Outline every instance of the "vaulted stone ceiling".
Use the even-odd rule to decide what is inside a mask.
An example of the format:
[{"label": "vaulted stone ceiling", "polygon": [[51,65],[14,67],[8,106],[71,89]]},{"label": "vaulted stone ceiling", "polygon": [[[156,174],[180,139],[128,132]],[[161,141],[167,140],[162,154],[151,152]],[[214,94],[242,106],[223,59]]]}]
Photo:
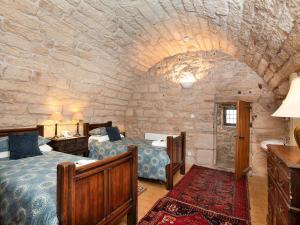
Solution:
[{"label": "vaulted stone ceiling", "polygon": [[[267,83],[279,94],[284,94],[286,90],[286,81],[289,74],[300,69],[300,2],[296,0],[31,0],[17,1],[1,0],[1,10],[5,16],[14,20],[23,16],[16,13],[12,8],[19,10],[22,14],[31,15],[23,21],[24,25],[36,29],[38,33],[43,34],[50,41],[44,44],[49,47],[54,46],[56,42],[62,45],[57,50],[67,52],[76,49],[83,58],[87,54],[91,61],[96,61],[111,77],[123,75],[126,79],[133,79],[134,75],[141,74],[166,57],[189,51],[209,50],[220,50],[237,58],[246,63],[261,76],[263,76]],[[39,37],[22,30],[19,32],[25,32],[27,39],[36,41]],[[36,18],[47,24],[47,28],[36,23]],[[5,24],[7,29],[11,29],[12,23]],[[97,55],[97,60],[93,59],[93,55]],[[70,58],[66,59],[71,61],[76,59]],[[42,51],[42,49],[35,49],[35,51]],[[51,53],[55,58],[55,51]],[[90,70],[94,71],[93,65]],[[94,54],[90,52],[98,52]]]},{"label": "vaulted stone ceiling", "polygon": [[[129,64],[140,70],[146,70],[165,57],[188,51],[205,50],[221,50],[243,61],[264,78],[273,89],[283,84],[289,74],[300,68],[300,35],[299,24],[300,2],[296,0],[280,1],[270,0],[152,0],[119,1],[103,0],[100,8],[97,1],[85,1],[99,10],[115,15],[114,19],[116,24],[114,32],[118,45],[127,50],[129,57]],[[286,88],[275,90],[279,94],[284,94]],[[111,27],[111,21],[106,20],[105,27]]]}]

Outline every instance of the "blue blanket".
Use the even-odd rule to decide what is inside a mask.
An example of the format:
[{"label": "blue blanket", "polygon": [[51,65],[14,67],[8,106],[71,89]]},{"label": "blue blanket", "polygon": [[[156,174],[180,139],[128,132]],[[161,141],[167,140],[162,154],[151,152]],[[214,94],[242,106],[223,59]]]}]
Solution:
[{"label": "blue blanket", "polygon": [[56,195],[57,173],[57,164],[61,162],[74,162],[85,158],[52,151],[39,156],[16,160],[0,161],[0,225],[58,225],[58,222],[56,208]]},{"label": "blue blanket", "polygon": [[155,147],[151,145],[151,141],[141,139],[123,138],[121,140],[113,142],[108,141],[100,142],[95,139],[90,139],[89,144],[89,157],[91,158],[100,160],[107,157],[116,155],[127,151],[127,145],[138,145],[138,176],[144,178],[166,181],[166,172],[165,167],[170,163],[170,159],[168,155],[165,147]]}]

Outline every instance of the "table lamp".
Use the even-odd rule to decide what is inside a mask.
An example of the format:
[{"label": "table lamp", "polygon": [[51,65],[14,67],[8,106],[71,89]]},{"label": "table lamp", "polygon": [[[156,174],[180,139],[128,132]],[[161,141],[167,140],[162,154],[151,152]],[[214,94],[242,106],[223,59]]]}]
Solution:
[{"label": "table lamp", "polygon": [[[291,83],[290,89],[285,99],[282,103],[281,105],[272,116],[277,117],[279,117],[300,118],[300,77],[295,77],[291,82]],[[295,128],[294,132],[294,136],[298,146],[300,149],[300,125]]]},{"label": "table lamp", "polygon": [[77,122],[77,131],[75,135],[73,136],[77,137],[81,136],[79,132],[79,122],[83,120],[84,120],[83,114],[79,112],[75,112],[73,115],[72,120],[76,120]]},{"label": "table lamp", "polygon": [[53,121],[55,121],[55,137],[54,135],[53,139],[57,139],[59,138],[57,134],[57,124],[59,121],[63,121],[64,119],[63,114],[62,116],[61,112],[55,112],[52,114],[51,115],[49,119]]}]

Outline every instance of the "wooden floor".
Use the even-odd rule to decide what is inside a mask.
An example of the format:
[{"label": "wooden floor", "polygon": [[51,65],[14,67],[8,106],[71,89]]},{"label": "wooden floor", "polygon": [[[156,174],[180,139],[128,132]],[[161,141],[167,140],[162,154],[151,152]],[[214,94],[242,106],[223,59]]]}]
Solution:
[{"label": "wooden floor", "polygon": [[252,225],[265,225],[267,224],[266,220],[268,203],[267,181],[267,177],[250,176],[248,177],[249,185],[250,205],[251,209],[250,213],[251,215],[251,219]]},{"label": "wooden floor", "polygon": [[[266,225],[267,205],[267,179],[262,177],[250,176],[248,180],[249,180],[249,192],[251,213],[251,219],[252,225]],[[164,184],[155,183],[150,181],[140,180],[139,183],[148,189],[138,197],[138,219],[140,220],[153,206],[158,200],[166,195],[168,191],[166,189]],[[178,173],[175,177],[175,184],[183,177]],[[125,219],[118,225],[126,225]]]}]

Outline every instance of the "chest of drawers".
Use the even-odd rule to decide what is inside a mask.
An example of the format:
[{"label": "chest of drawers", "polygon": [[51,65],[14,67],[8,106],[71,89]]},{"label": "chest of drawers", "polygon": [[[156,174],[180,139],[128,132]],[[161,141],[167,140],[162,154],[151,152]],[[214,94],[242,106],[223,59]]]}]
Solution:
[{"label": "chest of drawers", "polygon": [[291,147],[275,145],[268,145],[268,156],[267,160],[268,166],[268,212],[267,219],[268,225],[300,225],[300,150],[296,147]]},{"label": "chest of drawers", "polygon": [[84,136],[80,136],[82,137],[78,137],[63,139],[65,138],[59,139],[54,139],[48,144],[56,151],[57,151],[70,154],[87,156],[88,152],[88,137]]}]

